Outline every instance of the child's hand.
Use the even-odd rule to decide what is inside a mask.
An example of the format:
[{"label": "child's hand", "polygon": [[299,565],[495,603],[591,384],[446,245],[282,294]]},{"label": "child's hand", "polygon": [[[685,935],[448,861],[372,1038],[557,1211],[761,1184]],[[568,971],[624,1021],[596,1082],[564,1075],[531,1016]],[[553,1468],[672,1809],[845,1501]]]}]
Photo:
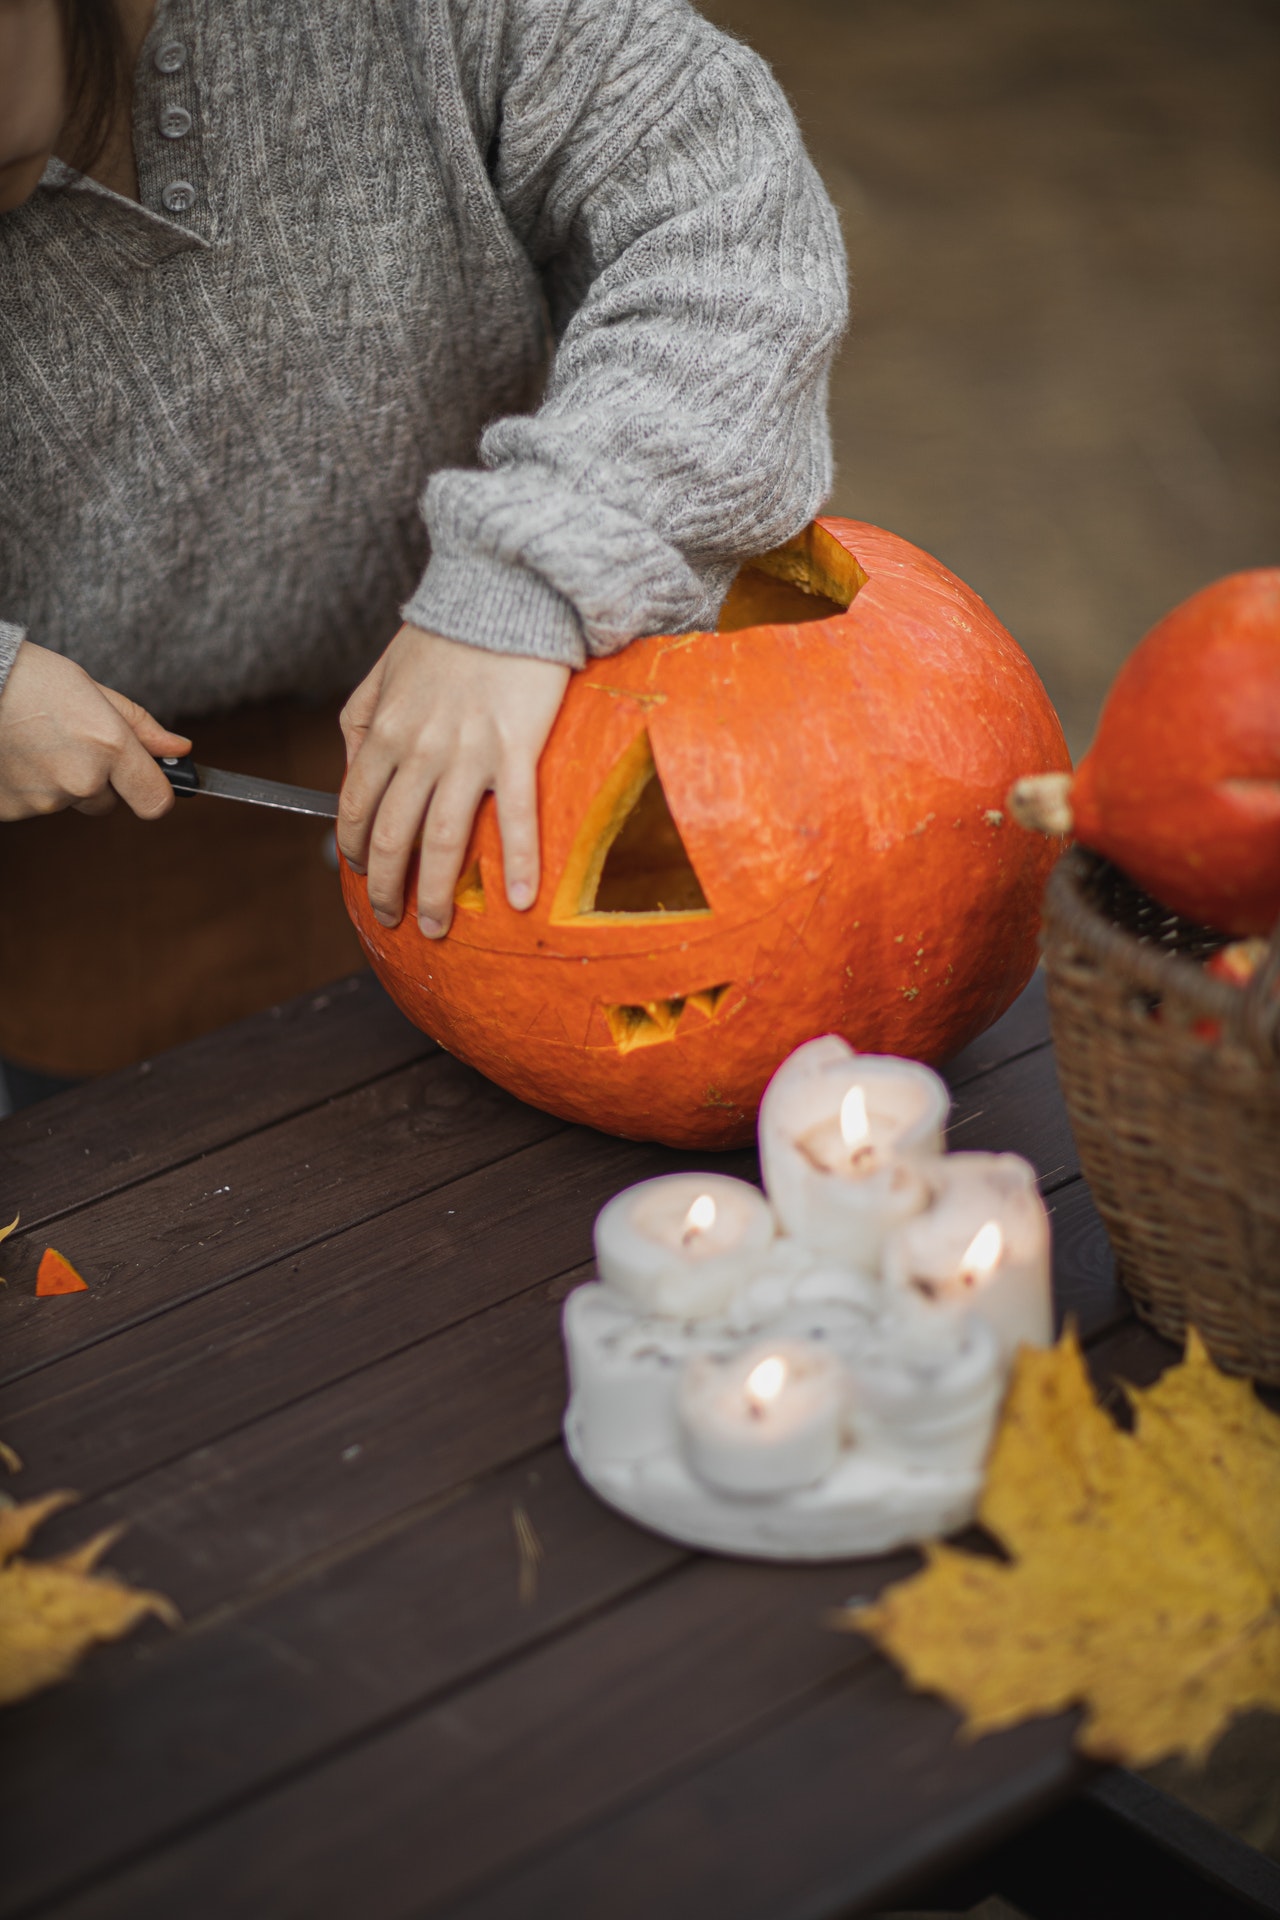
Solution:
[{"label": "child's hand", "polygon": [[110,811],[118,796],[142,819],[158,818],[174,803],[174,792],[152,756],[188,754],[191,741],[164,728],[140,706],[94,680],[70,659],[25,640],[18,650],[0,698],[0,820],[16,820],[72,808],[89,815]]},{"label": "child's hand", "polygon": [[422,842],[417,909],[420,928],[429,937],[443,937],[452,919],[454,891],[478,805],[487,790],[495,790],[508,901],[519,910],[531,905],[540,883],[535,770],[570,677],[569,667],[524,656],[489,652],[405,625],[352,696],[341,716],[349,763],[336,832],[343,855],[356,871],[367,872],[369,900],[379,922],[392,927],[402,918],[405,871],[420,834]]}]

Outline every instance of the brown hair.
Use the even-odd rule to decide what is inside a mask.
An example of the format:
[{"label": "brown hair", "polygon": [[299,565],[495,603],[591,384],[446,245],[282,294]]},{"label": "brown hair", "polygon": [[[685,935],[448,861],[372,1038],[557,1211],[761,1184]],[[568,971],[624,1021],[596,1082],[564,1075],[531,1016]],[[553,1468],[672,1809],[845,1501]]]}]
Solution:
[{"label": "brown hair", "polygon": [[67,71],[67,124],[71,129],[71,152],[65,157],[83,172],[100,156],[127,85],[124,40],[114,0],[60,0]]}]

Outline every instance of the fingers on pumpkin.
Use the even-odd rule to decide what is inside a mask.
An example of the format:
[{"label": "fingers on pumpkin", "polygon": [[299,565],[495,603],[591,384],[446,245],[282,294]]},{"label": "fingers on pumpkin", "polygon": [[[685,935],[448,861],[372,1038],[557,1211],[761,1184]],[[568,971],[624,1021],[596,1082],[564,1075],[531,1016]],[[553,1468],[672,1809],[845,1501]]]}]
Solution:
[{"label": "fingers on pumpkin", "polygon": [[505,768],[497,783],[496,796],[507,898],[512,907],[519,911],[529,909],[537,894],[540,877],[540,853],[537,816],[536,765],[530,760]]},{"label": "fingers on pumpkin", "polygon": [[406,872],[431,799],[433,780],[431,773],[415,762],[406,762],[394,773],[378,803],[366,841],[365,854],[369,900],[376,918],[384,926],[398,925],[403,913]]},{"label": "fingers on pumpkin", "polygon": [[419,871],[418,912],[420,928],[427,937],[441,937],[448,929],[452,916],[455,890],[478,806],[489,782],[474,770],[457,767],[445,775],[433,792],[424,825]]},{"label": "fingers on pumpkin", "polygon": [[337,832],[339,846],[344,856],[356,871],[365,874],[373,854],[373,838],[396,771],[396,761],[392,754],[380,750],[376,738],[367,737],[350,765],[340,798]]}]

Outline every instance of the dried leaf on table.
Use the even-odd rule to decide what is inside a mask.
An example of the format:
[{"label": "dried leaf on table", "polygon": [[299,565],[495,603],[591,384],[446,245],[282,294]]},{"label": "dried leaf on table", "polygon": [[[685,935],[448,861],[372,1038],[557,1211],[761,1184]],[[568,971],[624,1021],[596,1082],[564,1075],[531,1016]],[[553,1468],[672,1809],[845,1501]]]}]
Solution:
[{"label": "dried leaf on table", "polygon": [[53,1514],[75,1502],[77,1495],[66,1491],[55,1491],[36,1500],[0,1507],[0,1570],[16,1554],[22,1550],[40,1525]]},{"label": "dried leaf on table", "polygon": [[[0,1243],[8,1238],[16,1229],[19,1223],[20,1215],[15,1215],[14,1219],[6,1226],[0,1228]],[[0,1286],[8,1283],[0,1276]]]},{"label": "dried leaf on table", "polygon": [[116,1530],[106,1530],[69,1555],[39,1562],[16,1557],[43,1521],[76,1497],[64,1492],[0,1510],[0,1705],[12,1703],[66,1676],[92,1644],[123,1636],[149,1614],[176,1626],[178,1617],[170,1602],[161,1595],[134,1588],[108,1574],[95,1574],[95,1566],[117,1537]]},{"label": "dried leaf on table", "polygon": [[512,1520],[517,1548],[518,1567],[517,1580],[517,1595],[520,1605],[532,1605],[537,1599],[541,1564],[544,1558],[543,1545],[524,1506],[516,1502],[512,1509]]},{"label": "dried leaf on table", "polygon": [[51,1248],[47,1248],[42,1256],[37,1273],[36,1294],[43,1297],[60,1295],[88,1290],[87,1284],[78,1272],[62,1255]]},{"label": "dried leaf on table", "polygon": [[1078,1704],[1086,1709],[1077,1744],[1093,1757],[1143,1767],[1176,1753],[1202,1759],[1233,1716],[1253,1706],[1280,1711],[1280,1420],[1266,1411],[1248,1383],[1222,1376],[1193,1332],[1184,1359],[1149,1390],[1131,1392],[1137,1420],[1133,1435],[1121,1431],[1096,1402],[1077,1340],[1069,1333],[1053,1350],[1021,1350],[988,1472],[979,1518],[1009,1555],[1008,1563],[942,1546],[930,1547],[926,1569],[843,1619],[899,1662],[915,1687],[941,1693],[962,1711],[971,1738]]}]

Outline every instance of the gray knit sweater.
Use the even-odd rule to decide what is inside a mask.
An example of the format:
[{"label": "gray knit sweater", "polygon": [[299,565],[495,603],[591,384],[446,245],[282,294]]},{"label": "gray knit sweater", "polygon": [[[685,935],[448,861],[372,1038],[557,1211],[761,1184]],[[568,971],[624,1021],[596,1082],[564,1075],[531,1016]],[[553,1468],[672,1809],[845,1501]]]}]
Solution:
[{"label": "gray knit sweater", "polygon": [[163,715],[194,714],[287,690],[320,693],[353,685],[404,618],[481,647],[579,664],[642,633],[710,624],[738,558],[777,544],[813,514],[830,483],[825,374],[845,317],[844,264],[836,222],[780,93],[760,61],[677,0],[162,0],[138,67],[134,129],[140,205],[54,162],[30,203],[0,220],[0,676],[25,632]]}]

